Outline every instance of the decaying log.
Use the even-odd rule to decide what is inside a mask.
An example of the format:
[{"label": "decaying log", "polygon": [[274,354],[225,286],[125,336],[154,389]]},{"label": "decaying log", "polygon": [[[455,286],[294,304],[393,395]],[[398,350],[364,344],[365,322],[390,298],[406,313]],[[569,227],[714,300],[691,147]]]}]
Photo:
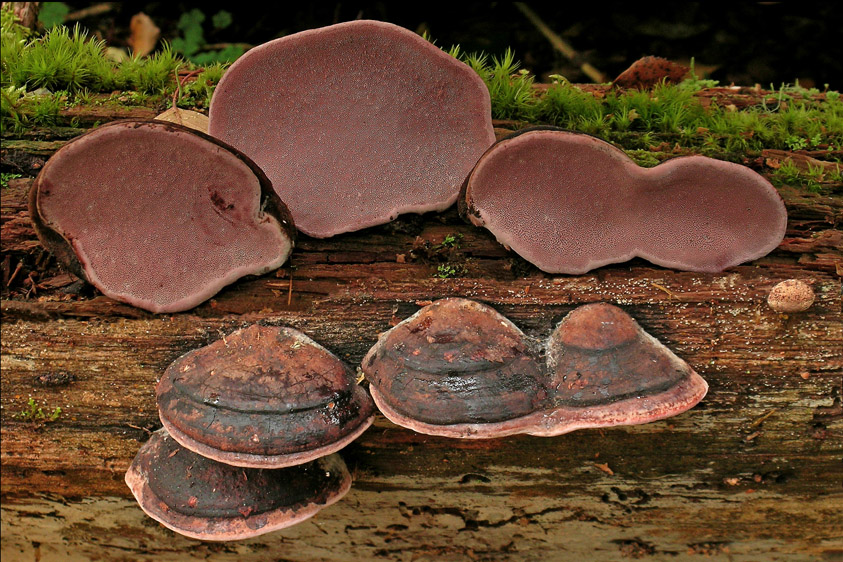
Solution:
[{"label": "decaying log", "polygon": [[[21,178],[2,190],[2,262],[4,274],[2,309],[2,555],[12,560],[275,560],[448,560],[647,559],[810,560],[843,558],[843,463],[843,322],[840,279],[843,202],[839,190],[817,195],[790,186],[780,189],[790,216],[786,239],[766,258],[716,274],[677,272],[636,260],[577,276],[547,275],[502,248],[487,231],[464,224],[453,209],[443,214],[401,218],[391,224],[326,240],[302,238],[289,263],[277,272],[240,281],[187,314],[155,315],[112,301],[77,283],[40,249],[28,220],[25,198],[31,179]],[[489,303],[533,338],[543,338],[574,306],[602,300],[618,304],[709,381],[710,393],[695,409],[674,418],[641,426],[579,431],[555,438],[514,437],[468,442],[415,434],[378,417],[374,426],[343,452],[356,480],[347,498],[302,525],[239,543],[202,543],[179,537],[145,516],[132,500],[122,475],[148,433],[159,427],[153,387],[166,366],[180,355],[258,320],[299,328],[354,367],[382,332],[433,299],[459,295]],[[775,283],[794,276],[812,284],[817,302],[807,312],[784,317],[768,309],[766,295]],[[57,147],[19,144],[2,150],[22,158],[45,158]],[[451,235],[459,247],[441,245]]]}]

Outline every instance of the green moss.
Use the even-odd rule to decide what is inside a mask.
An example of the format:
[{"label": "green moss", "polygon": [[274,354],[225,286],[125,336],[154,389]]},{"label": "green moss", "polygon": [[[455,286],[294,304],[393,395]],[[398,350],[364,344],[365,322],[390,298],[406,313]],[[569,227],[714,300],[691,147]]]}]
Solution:
[{"label": "green moss", "polygon": [[[522,67],[511,49],[498,58],[484,53],[463,53],[458,44],[446,52],[468,64],[483,80],[490,92],[493,118],[536,124],[544,124],[592,134],[631,150],[648,150],[665,142],[703,154],[739,160],[740,156],[767,148],[791,150],[838,150],[843,148],[843,102],[838,92],[781,85],[756,106],[739,109],[714,103],[705,108],[694,93],[714,83],[694,77],[677,85],[662,84],[648,91],[602,91],[597,95],[581,90],[558,75],[547,89],[534,88],[534,77]],[[177,105],[187,108],[208,107],[214,88],[226,70],[226,63],[215,63],[202,70],[180,56],[176,49],[166,45],[152,56],[115,63],[105,56],[103,42],[90,39],[77,27],[56,26],[39,37],[30,37],[29,31],[16,24],[8,8],[2,11],[2,121],[4,130],[51,123],[56,114],[56,99],[30,100],[27,93],[42,87],[52,92],[66,91],[65,104],[87,103],[95,93],[118,90],[135,93],[119,95],[115,102],[159,104],[177,89],[176,74],[198,70],[198,75],[177,93]],[[173,43],[184,52],[200,52],[204,15],[195,11],[185,14],[182,29],[184,37]],[[231,17],[218,13],[213,19],[214,27],[228,26]],[[198,46],[187,48],[184,44],[190,36]],[[652,160],[640,156],[645,165]]]},{"label": "green moss", "polygon": [[822,192],[832,186],[843,184],[843,164],[838,164],[834,167],[829,169],[819,166],[813,166],[809,165],[807,170],[802,170],[794,164],[792,160],[786,159],[774,172],[771,177],[772,183],[777,186],[787,185],[797,187],[812,192]]},{"label": "green moss", "polygon": [[637,165],[644,167],[653,167],[657,165],[662,161],[657,154],[651,151],[638,149],[639,150],[626,150],[625,152]]},{"label": "green moss", "polygon": [[106,92],[118,89],[128,89],[150,93],[159,92],[172,86],[174,70],[186,63],[167,45],[153,56],[141,58],[130,58],[118,64],[105,55],[105,43],[88,37],[87,33],[78,26],[70,29],[64,26],[54,26],[41,37],[27,38],[16,31],[18,25],[4,16],[2,30],[2,55],[0,61],[3,88],[23,88],[27,91],[45,88],[51,91],[65,90],[74,93],[85,90],[91,92]]},{"label": "green moss", "polygon": [[523,68],[509,49],[499,58],[480,53],[462,54],[457,46],[448,51],[467,64],[481,76],[491,93],[493,118],[557,126],[594,135],[615,142],[628,133],[674,135],[670,140],[684,147],[721,152],[746,152],[769,148],[786,149],[827,147],[838,149],[843,146],[843,106],[838,92],[803,89],[797,84],[775,88],[767,102],[741,110],[714,104],[705,108],[693,93],[717,83],[713,81],[701,80],[695,76],[677,85],[661,84],[648,91],[628,90],[621,92],[610,90],[599,96],[583,91],[557,76],[551,86],[541,94],[533,88],[533,77]]}]

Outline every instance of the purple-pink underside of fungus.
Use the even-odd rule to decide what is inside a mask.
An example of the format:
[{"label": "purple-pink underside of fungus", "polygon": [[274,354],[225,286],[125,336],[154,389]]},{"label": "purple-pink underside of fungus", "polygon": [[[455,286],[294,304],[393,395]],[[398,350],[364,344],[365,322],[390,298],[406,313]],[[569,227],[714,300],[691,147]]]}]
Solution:
[{"label": "purple-pink underside of fungus", "polygon": [[659,265],[688,271],[713,272],[762,257],[778,246],[784,236],[787,219],[785,207],[778,193],[762,176],[743,166],[700,156],[679,157],[648,169],[639,167],[620,150],[592,136],[565,131],[544,129],[525,132],[499,142],[483,155],[467,180],[465,205],[472,223],[487,227],[499,241],[547,273],[581,274],[598,267],[639,257]]},{"label": "purple-pink underside of fungus", "polygon": [[106,125],[67,144],[48,161],[34,184],[30,196],[30,210],[39,238],[73,270],[83,276],[107,296],[153,312],[173,312],[192,308],[217,293],[221,288],[247,274],[259,274],[281,266],[291,251],[295,232],[290,217],[260,171],[244,157],[208,137],[169,123],[150,121],[129,121]]},{"label": "purple-pink underside of fungus", "polygon": [[494,142],[489,94],[482,80],[470,68],[406,29],[378,21],[354,21],[294,34],[254,48],[232,65],[215,90],[210,109],[210,133],[243,151],[264,170],[291,211],[298,229],[309,235],[322,238],[387,222],[401,214],[444,210],[456,201],[460,186],[481,154]]}]

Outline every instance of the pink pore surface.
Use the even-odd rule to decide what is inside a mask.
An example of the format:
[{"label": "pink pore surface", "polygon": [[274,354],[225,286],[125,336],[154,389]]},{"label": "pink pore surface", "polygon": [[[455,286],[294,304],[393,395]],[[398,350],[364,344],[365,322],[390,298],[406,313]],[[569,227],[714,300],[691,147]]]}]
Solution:
[{"label": "pink pore surface", "polygon": [[244,152],[264,170],[303,233],[323,238],[387,222],[402,213],[444,210],[456,200],[460,186],[480,156],[494,142],[489,95],[481,79],[471,69],[410,31],[391,24],[371,21],[355,21],[296,34],[256,47],[236,62],[227,72],[214,93],[210,111],[210,133]]},{"label": "pink pore surface", "polygon": [[44,223],[64,236],[72,245],[90,281],[106,295],[153,312],[169,312],[192,308],[243,275],[262,273],[283,264],[292,246],[276,219],[260,211],[260,181],[245,163],[228,151],[200,137],[162,125],[129,123],[109,126],[66,146],[46,165],[39,179],[38,208]]},{"label": "pink pore surface", "polygon": [[622,262],[637,256],[663,266],[694,271],[717,271],[765,255],[777,246],[785,234],[786,210],[775,189],[759,175],[743,166],[698,156],[675,159],[651,169],[640,168],[621,151],[596,138],[581,134],[547,130],[524,133],[501,143],[484,155],[470,177],[467,193],[469,207],[475,211],[474,222],[486,226],[500,241],[546,272],[577,274],[611,263]]}]

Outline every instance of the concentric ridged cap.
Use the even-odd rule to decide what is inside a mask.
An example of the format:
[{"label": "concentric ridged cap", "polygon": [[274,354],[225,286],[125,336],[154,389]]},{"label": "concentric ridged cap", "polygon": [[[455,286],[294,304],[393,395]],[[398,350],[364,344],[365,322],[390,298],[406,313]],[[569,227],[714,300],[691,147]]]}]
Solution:
[{"label": "concentric ridged cap", "polygon": [[291,328],[254,325],[204,347],[185,354],[168,367],[157,388],[158,409],[163,425],[182,445],[198,453],[226,463],[242,466],[274,468],[303,463],[339,450],[362,433],[373,421],[374,405],[366,391],[356,383],[353,373],[333,354],[303,334]]},{"label": "concentric ridged cap", "polygon": [[568,314],[559,324],[550,337],[547,345],[549,388],[551,407],[546,411],[539,427],[529,433],[536,435],[556,435],[583,428],[645,423],[679,414],[699,402],[707,392],[708,385],[690,366],[640,327],[633,318],[618,307],[605,303],[596,303],[579,307]]},{"label": "concentric ridged cap", "polygon": [[303,465],[274,470],[237,467],[221,463],[196,454],[182,446],[162,429],[153,434],[149,441],[142,446],[125,476],[125,480],[143,510],[150,516],[176,532],[197,539],[218,541],[244,539],[287,527],[307,519],[345,495],[351,486],[351,476],[340,455],[331,455]]},{"label": "concentric ridged cap", "polygon": [[510,321],[486,305],[460,298],[441,299],[424,308],[387,332],[363,359],[363,371],[370,382],[373,396],[381,410],[390,419],[424,433],[479,437],[491,437],[517,432],[515,420],[534,411],[545,402],[544,375],[524,334]]}]

